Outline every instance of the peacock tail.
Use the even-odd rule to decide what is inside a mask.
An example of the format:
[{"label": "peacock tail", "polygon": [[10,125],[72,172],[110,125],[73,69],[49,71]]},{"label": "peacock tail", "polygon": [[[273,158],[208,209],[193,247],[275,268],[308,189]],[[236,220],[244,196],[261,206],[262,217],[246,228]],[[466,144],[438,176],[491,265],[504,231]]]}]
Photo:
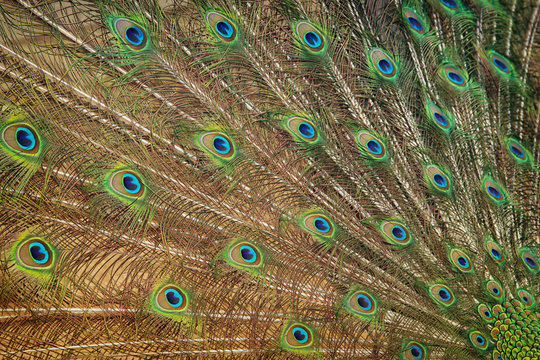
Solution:
[{"label": "peacock tail", "polygon": [[283,0],[279,1],[225,0],[4,0],[0,5],[0,359],[188,359],[203,358],[286,359],[540,359],[540,166],[540,1],[536,0]]}]

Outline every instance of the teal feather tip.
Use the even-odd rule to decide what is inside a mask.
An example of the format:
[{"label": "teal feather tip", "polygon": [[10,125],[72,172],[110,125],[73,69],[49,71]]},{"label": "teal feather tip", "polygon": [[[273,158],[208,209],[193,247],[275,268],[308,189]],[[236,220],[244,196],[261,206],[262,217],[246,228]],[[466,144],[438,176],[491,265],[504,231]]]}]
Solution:
[{"label": "teal feather tip", "polygon": [[239,240],[231,243],[227,248],[225,254],[225,259],[230,265],[242,270],[253,271],[257,271],[264,265],[265,255],[262,249],[250,241],[248,240]]},{"label": "teal feather tip", "polygon": [[141,175],[134,171],[121,166],[113,170],[106,175],[106,184],[105,186],[108,193],[118,199],[128,204],[134,204],[135,202],[139,202],[145,199],[148,195],[148,190]]},{"label": "teal feather tip", "polygon": [[305,117],[301,116],[292,116],[284,119],[284,126],[287,131],[292,134],[294,138],[301,142],[312,144],[316,144],[320,142],[321,138],[319,132],[316,127],[314,123],[309,119]]},{"label": "teal feather tip", "polygon": [[482,186],[485,193],[488,197],[494,204],[499,205],[505,204],[508,200],[506,191],[501,185],[497,183],[493,177],[486,175],[482,181]]},{"label": "teal feather tip", "polygon": [[285,327],[281,336],[281,341],[283,348],[289,351],[301,353],[309,353],[313,352],[316,341],[316,333],[312,328],[305,324],[297,322],[292,322]]},{"label": "teal feather tip", "polygon": [[229,136],[222,132],[216,131],[207,131],[202,133],[198,136],[197,141],[198,145],[208,154],[214,159],[220,162],[225,161],[227,162],[233,159],[237,154],[234,143],[232,141]]},{"label": "teal feather tip", "polygon": [[399,72],[398,65],[395,60],[394,57],[384,50],[379,48],[373,48],[369,53],[369,58],[371,66],[374,72],[381,78],[387,80],[394,81],[398,78]]},{"label": "teal feather tip", "polygon": [[429,31],[429,24],[427,20],[419,15],[414,9],[410,8],[403,8],[402,13],[404,21],[408,28],[416,37],[421,38],[425,36]]},{"label": "teal feather tip", "polygon": [[400,354],[400,360],[424,360],[429,358],[428,349],[423,345],[419,342],[415,341],[409,341],[405,340],[403,344]]},{"label": "teal feather tip", "polygon": [[452,89],[456,91],[462,91],[467,90],[470,86],[470,82],[468,74],[463,70],[452,64],[443,64],[439,69],[439,74],[442,79],[447,86]]},{"label": "teal feather tip", "polygon": [[185,290],[175,284],[169,283],[168,284],[157,286],[152,293],[150,301],[150,308],[156,313],[169,318],[177,320],[183,320],[186,315],[186,311],[189,307],[190,301],[190,296]]},{"label": "teal feather tip", "polygon": [[361,290],[354,290],[349,293],[346,297],[344,301],[345,308],[354,315],[364,319],[371,319],[376,315],[377,311],[378,304],[376,299],[368,292]]},{"label": "teal feather tip", "polygon": [[135,52],[139,52],[151,49],[151,42],[148,34],[148,29],[136,20],[125,17],[110,17],[108,21],[109,26],[115,36],[123,46],[124,48]]},{"label": "teal feather tip", "polygon": [[212,34],[223,43],[232,44],[236,43],[238,39],[239,35],[238,26],[230,17],[219,11],[214,10],[210,10],[206,12],[205,17],[206,22]]},{"label": "teal feather tip", "polygon": [[426,105],[426,110],[428,118],[431,122],[446,134],[449,134],[455,126],[455,122],[452,116],[433,103],[429,102]]},{"label": "teal feather tip", "polygon": [[454,295],[452,290],[447,286],[443,284],[436,283],[429,286],[428,289],[428,294],[432,300],[433,300],[442,308],[448,308],[456,303],[456,299]]},{"label": "teal feather tip", "polygon": [[324,214],[314,211],[316,212],[308,212],[301,216],[299,226],[300,224],[301,228],[310,233],[316,237],[325,241],[333,239],[335,235],[337,230],[334,224],[331,219]]},{"label": "teal feather tip", "polygon": [[399,248],[407,247],[413,243],[413,238],[409,231],[407,226],[399,220],[389,219],[378,222],[377,230],[382,234],[387,243],[396,247]]},{"label": "teal feather tip", "polygon": [[0,148],[1,148],[14,159],[23,163],[30,162],[40,158],[43,153],[45,144],[43,139],[33,125],[21,119],[20,116],[15,116],[13,119],[0,126]]},{"label": "teal feather tip", "polygon": [[297,21],[293,26],[297,41],[305,51],[310,54],[317,55],[323,55],[327,50],[328,46],[325,33],[321,30],[314,24],[310,22],[305,20]]},{"label": "teal feather tip", "polygon": [[458,248],[454,248],[449,251],[448,255],[454,269],[460,272],[465,273],[473,273],[474,271],[472,262],[470,256],[464,251]]},{"label": "teal feather tip", "polygon": [[435,193],[447,196],[450,196],[452,193],[452,178],[448,172],[439,166],[434,164],[429,165],[425,166],[424,171],[425,178],[428,185],[431,190]]},{"label": "teal feather tip", "polygon": [[23,270],[35,275],[46,274],[53,270],[57,259],[57,250],[52,246],[43,238],[27,234],[26,235],[22,235],[12,249],[12,256],[19,267]]},{"label": "teal feather tip", "polygon": [[361,153],[368,161],[379,162],[384,162],[388,160],[388,155],[386,145],[382,138],[378,134],[365,130],[360,130],[356,135],[356,141],[359,149]]}]

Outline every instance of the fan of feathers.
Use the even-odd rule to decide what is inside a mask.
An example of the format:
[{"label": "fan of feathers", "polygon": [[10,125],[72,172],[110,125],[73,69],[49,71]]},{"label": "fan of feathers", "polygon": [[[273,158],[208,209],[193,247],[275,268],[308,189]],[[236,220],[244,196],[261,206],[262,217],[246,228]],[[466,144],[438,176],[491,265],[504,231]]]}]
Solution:
[{"label": "fan of feathers", "polygon": [[5,0],[0,3],[0,359],[302,359],[447,359],[540,360],[540,158],[540,0],[109,0]]}]

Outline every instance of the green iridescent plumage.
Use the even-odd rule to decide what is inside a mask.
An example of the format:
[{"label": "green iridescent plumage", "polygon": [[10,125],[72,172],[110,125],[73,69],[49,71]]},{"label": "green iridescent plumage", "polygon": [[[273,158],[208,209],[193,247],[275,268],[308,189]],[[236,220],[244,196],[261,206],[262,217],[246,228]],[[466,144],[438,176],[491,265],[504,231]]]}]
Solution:
[{"label": "green iridescent plumage", "polygon": [[481,0],[373,1],[275,0],[97,1],[71,0],[25,1],[3,1],[0,7],[0,262],[0,358],[112,358],[379,359],[434,360],[457,359],[533,360],[539,357],[539,277],[540,199],[539,163],[540,7],[538,1]]}]

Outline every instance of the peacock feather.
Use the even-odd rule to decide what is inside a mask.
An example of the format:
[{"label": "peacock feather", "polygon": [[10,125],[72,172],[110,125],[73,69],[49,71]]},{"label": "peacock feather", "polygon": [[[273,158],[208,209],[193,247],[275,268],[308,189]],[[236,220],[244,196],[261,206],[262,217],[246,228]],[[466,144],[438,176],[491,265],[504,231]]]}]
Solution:
[{"label": "peacock feather", "polygon": [[4,0],[0,5],[0,359],[192,359],[196,358],[295,359],[540,359],[540,146],[540,2],[536,0],[289,0],[279,1],[225,0]]}]

